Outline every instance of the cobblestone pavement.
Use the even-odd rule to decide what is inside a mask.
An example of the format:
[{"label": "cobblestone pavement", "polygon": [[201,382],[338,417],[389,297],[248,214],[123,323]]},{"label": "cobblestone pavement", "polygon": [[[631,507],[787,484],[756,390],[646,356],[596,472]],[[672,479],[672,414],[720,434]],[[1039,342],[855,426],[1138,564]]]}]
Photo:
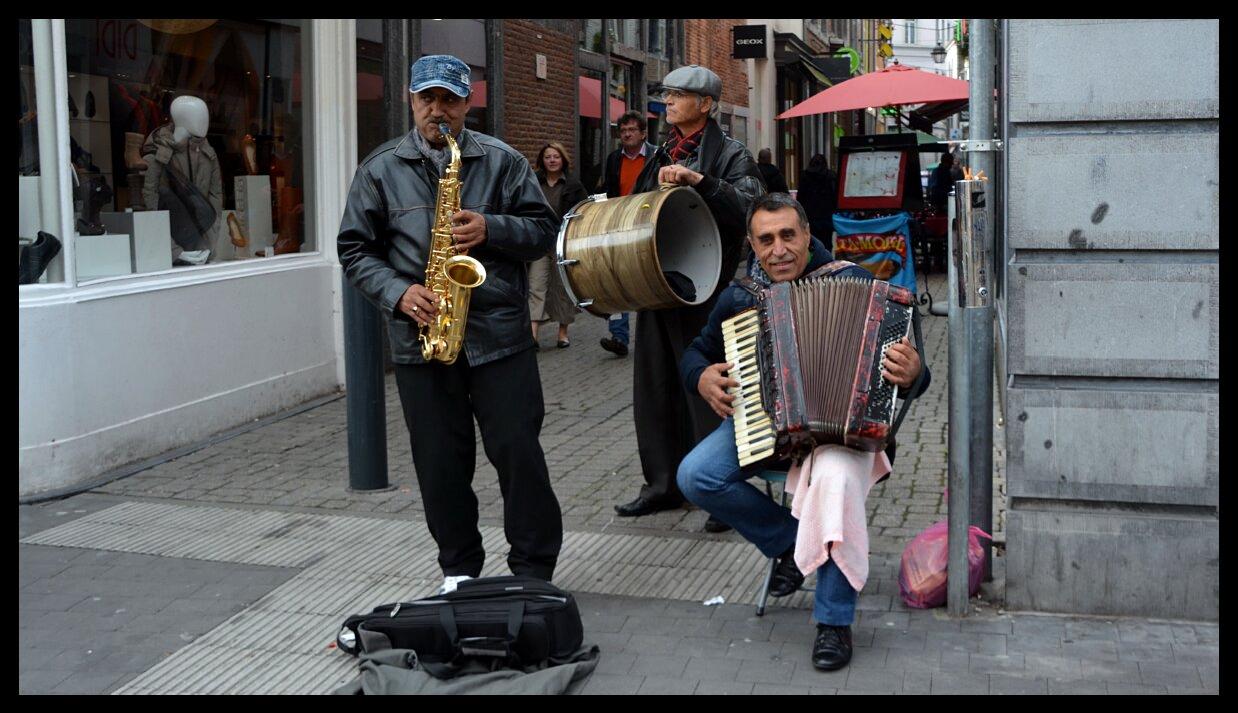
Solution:
[{"label": "cobblestone pavement", "polygon": [[[421,519],[423,512],[412,466],[408,437],[393,377],[388,375],[386,396],[389,478],[394,490],[378,493],[355,493],[348,490],[345,402],[343,398],[98,488],[96,492],[199,502],[254,504],[354,513],[405,513]],[[607,334],[603,320],[581,314],[571,328],[571,348],[554,348],[554,329],[543,329],[539,362],[547,408],[541,440],[566,527],[604,530],[700,533],[708,514],[690,507],[634,519],[616,517],[612,506],[633,498],[643,482],[637,455],[631,403],[632,357],[620,359],[600,349],[597,341]],[[895,475],[873,489],[868,500],[872,552],[898,554],[907,540],[945,515],[944,491],[947,465],[947,363],[946,318],[925,316],[922,322],[933,379],[930,390],[913,404],[900,431]],[[494,468],[486,458],[478,437],[475,485],[483,524],[502,524],[502,501]],[[1004,468],[998,469],[994,508],[1000,542]],[[935,297],[945,299],[945,278],[934,274],[928,284]],[[718,538],[740,540],[732,532]],[[1000,429],[993,440],[1002,442]]]},{"label": "cobblestone pavement", "polygon": [[[640,591],[642,579],[623,597],[604,587],[579,594],[588,637],[603,648],[603,660],[586,693],[1121,692],[1216,692],[1219,631],[1215,625],[1009,613],[1002,610],[1003,548],[996,548],[993,581],[966,620],[947,619],[941,611],[907,610],[897,595],[897,569],[902,549],[917,532],[945,517],[944,489],[947,460],[946,318],[923,318],[933,384],[914,405],[901,429],[894,475],[869,495],[871,575],[859,601],[855,659],[845,671],[827,674],[813,670],[806,657],[811,643],[807,593],[794,596],[755,618],[751,604],[733,600],[717,608]],[[164,658],[190,655],[201,636],[298,582],[310,560],[265,567],[245,558],[177,556],[178,547],[112,545],[105,538],[72,547],[20,544],[21,686],[22,692],[114,692]],[[23,538],[125,503],[144,502],[194,508],[222,508],[403,523],[410,532],[424,532],[423,514],[394,380],[387,378],[389,491],[349,492],[344,398],[274,422],[66,500],[21,508]],[[596,345],[606,333],[603,321],[583,314],[571,328],[571,348],[555,349],[553,329],[544,330],[539,362],[547,409],[541,440],[569,535],[609,534],[642,545],[631,552],[637,562],[677,542],[709,544],[749,552],[739,535],[702,533],[706,512],[687,508],[634,519],[616,517],[611,506],[632,499],[641,483],[631,411],[632,358],[618,359]],[[502,526],[502,502],[495,474],[479,444],[475,481],[483,528]],[[1004,543],[1004,434],[996,429],[995,534]],[[939,274],[927,282],[935,298],[945,299],[945,281]],[[498,567],[503,554],[491,546],[489,562]],[[417,576],[433,577],[432,556]],[[759,580],[759,563],[743,565]]]}]

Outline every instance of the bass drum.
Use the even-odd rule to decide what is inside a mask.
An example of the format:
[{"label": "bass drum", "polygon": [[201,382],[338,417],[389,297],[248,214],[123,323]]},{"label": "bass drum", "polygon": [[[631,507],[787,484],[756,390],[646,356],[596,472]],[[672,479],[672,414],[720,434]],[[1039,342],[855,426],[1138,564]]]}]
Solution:
[{"label": "bass drum", "polygon": [[706,204],[694,189],[681,186],[617,198],[595,195],[578,204],[565,216],[556,245],[556,260],[563,285],[574,303],[599,317],[617,313],[696,305],[706,302],[717,287],[722,263],[722,245],[717,225]]}]

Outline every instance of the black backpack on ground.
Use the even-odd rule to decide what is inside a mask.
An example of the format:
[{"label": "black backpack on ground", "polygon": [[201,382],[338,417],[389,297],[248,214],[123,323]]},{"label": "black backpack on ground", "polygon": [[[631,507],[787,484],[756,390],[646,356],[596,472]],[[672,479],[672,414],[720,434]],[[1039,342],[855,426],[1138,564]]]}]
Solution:
[{"label": "black backpack on ground", "polygon": [[470,661],[489,661],[493,667],[523,668],[547,663],[554,664],[569,661],[583,645],[583,629],[578,608],[572,595],[545,581],[527,575],[470,579],[460,582],[456,591],[442,595],[380,606],[368,614],[350,616],[346,619],[337,639],[338,647],[353,656],[388,649],[413,649],[423,664],[461,665]]}]

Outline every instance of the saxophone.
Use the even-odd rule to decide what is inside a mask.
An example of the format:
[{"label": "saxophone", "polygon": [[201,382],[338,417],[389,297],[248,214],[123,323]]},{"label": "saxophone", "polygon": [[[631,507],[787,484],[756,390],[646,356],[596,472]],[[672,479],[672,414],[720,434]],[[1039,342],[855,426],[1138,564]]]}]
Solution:
[{"label": "saxophone", "polygon": [[439,185],[429,256],[426,264],[425,285],[438,296],[439,310],[432,324],[419,326],[419,337],[425,361],[437,360],[449,365],[455,362],[462,346],[467,319],[471,290],[481,285],[486,279],[486,269],[477,259],[456,253],[455,242],[451,232],[451,215],[460,210],[461,188],[459,177],[461,156],[458,145],[451,135],[446,123],[439,125],[439,131],[446,139],[451,152],[451,161]]}]

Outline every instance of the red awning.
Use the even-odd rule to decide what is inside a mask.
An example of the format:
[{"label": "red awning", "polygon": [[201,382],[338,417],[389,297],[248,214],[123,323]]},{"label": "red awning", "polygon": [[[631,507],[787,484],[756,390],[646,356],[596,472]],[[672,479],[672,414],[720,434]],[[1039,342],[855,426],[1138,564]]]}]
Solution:
[{"label": "red awning", "polygon": [[967,101],[969,97],[969,82],[943,76],[902,65],[893,65],[883,69],[846,80],[815,95],[779,115],[779,120],[818,114],[878,107],[953,101]]},{"label": "red awning", "polygon": [[[601,119],[601,80],[587,77],[578,76],[579,92],[579,116],[586,118]],[[610,96],[610,119],[612,123],[629,110],[622,100]]]}]

